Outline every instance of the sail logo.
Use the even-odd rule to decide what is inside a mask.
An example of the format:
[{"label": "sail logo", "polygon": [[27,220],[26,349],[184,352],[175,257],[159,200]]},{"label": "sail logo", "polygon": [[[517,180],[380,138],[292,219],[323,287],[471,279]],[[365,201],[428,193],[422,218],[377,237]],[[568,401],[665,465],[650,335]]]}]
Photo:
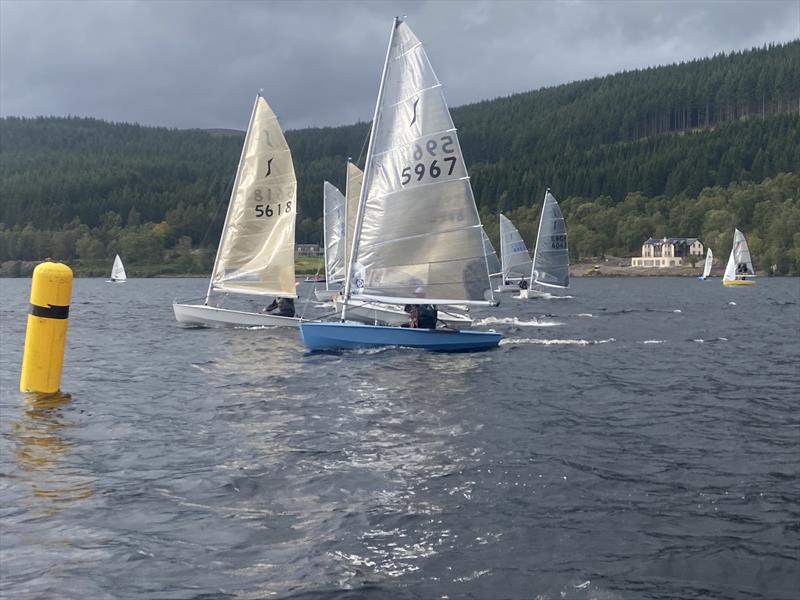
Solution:
[{"label": "sail logo", "polygon": [[271,164],[273,160],[274,157],[271,157],[267,162],[267,171],[265,175],[264,174],[264,178],[267,178],[271,173]]},{"label": "sail logo", "polygon": [[512,252],[516,253],[521,252],[526,252],[527,250],[525,246],[524,242],[520,241],[512,245],[511,248]]},{"label": "sail logo", "polygon": [[417,120],[417,109],[419,102],[419,98],[418,98],[414,101],[413,108],[413,117],[409,125],[409,127],[413,126],[414,124]]}]

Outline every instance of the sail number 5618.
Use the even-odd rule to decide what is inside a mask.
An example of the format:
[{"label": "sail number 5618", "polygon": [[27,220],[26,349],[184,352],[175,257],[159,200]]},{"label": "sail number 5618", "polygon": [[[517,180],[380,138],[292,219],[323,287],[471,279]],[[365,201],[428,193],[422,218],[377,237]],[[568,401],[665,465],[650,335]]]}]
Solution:
[{"label": "sail number 5618", "polygon": [[[443,170],[447,169],[447,176],[452,174],[457,160],[457,156],[441,156],[455,153],[454,142],[452,135],[446,135],[436,139],[429,139],[424,144],[424,148],[419,144],[414,144],[413,160],[418,161],[413,167],[413,176],[412,172],[412,166],[407,166],[401,170],[402,185],[407,185],[415,174],[417,181],[421,181],[425,176],[435,179],[441,175]],[[426,155],[434,159],[429,163],[423,160]],[[438,160],[440,156],[442,165]]]},{"label": "sail number 5618", "polygon": [[290,213],[292,209],[292,201],[288,201],[282,204],[281,203],[269,204],[255,204],[255,217],[271,217],[274,215],[280,216],[282,214]]}]

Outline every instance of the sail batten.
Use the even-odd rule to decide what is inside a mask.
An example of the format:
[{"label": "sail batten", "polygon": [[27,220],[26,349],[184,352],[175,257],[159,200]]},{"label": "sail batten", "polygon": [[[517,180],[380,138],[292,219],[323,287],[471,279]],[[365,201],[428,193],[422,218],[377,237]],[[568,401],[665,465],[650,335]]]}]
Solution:
[{"label": "sail batten", "polygon": [[210,287],[216,290],[246,294],[296,297],[294,265],[294,237],[297,184],[291,154],[276,117],[264,98],[258,95],[249,125],[211,278]]},{"label": "sail batten", "polygon": [[391,37],[370,140],[353,250],[350,292],[356,297],[388,302],[428,302],[461,304],[473,301],[485,304],[490,285],[481,224],[455,129],[439,81],[430,65],[423,46],[406,24],[397,22]]},{"label": "sail batten", "polygon": [[569,261],[566,225],[558,203],[548,189],[545,195],[534,252],[531,278],[535,283],[550,287],[568,288],[569,284]]}]

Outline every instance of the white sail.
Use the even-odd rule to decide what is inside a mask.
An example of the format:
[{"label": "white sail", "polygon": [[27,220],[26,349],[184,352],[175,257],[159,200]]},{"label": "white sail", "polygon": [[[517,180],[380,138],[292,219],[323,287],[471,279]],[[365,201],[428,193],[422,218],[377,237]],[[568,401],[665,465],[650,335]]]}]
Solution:
[{"label": "white sail", "polygon": [[488,269],[490,276],[495,276],[501,274],[502,270],[501,262],[500,261],[488,235],[482,229],[482,233],[484,245],[484,252],[486,256]]},{"label": "white sail", "polygon": [[345,195],[346,199],[345,212],[346,216],[345,253],[345,266],[349,265],[352,248],[355,227],[364,174],[356,165],[348,161],[346,177],[347,175]]},{"label": "white sail", "polygon": [[110,279],[113,281],[124,281],[127,279],[125,270],[123,264],[119,255],[116,255],[112,267]]},{"label": "white sail", "polygon": [[744,235],[737,229],[735,229],[732,248],[726,268],[723,281],[732,281],[738,279],[745,279],[755,277],[755,273],[752,262],[748,246]]},{"label": "white sail", "polygon": [[358,298],[400,303],[415,303],[423,295],[427,302],[442,304],[464,303],[485,304],[491,292],[481,225],[457,135],[441,87],[420,41],[405,23],[397,19],[392,30],[366,161],[364,180],[354,238],[351,268],[346,289]]},{"label": "white sail", "polygon": [[508,218],[501,214],[500,215],[501,256],[503,281],[517,279],[530,276],[533,266],[533,264],[524,241],[516,228]]},{"label": "white sail", "polygon": [[326,284],[344,281],[345,277],[345,232],[346,222],[345,209],[345,196],[334,186],[325,180],[324,185],[324,212],[323,216],[324,224]]},{"label": "white sail", "polygon": [[705,279],[709,277],[712,268],[713,260],[713,254],[711,248],[708,248],[705,260],[703,273],[702,275],[702,279]]},{"label": "white sail", "polygon": [[256,100],[246,137],[211,279],[213,289],[249,294],[295,297],[294,239],[296,207],[296,180],[291,155],[276,116],[263,97],[259,95]]},{"label": "white sail", "polygon": [[569,261],[566,225],[558,203],[552,194],[547,189],[542,209],[533,259],[531,278],[538,284],[545,286],[565,288],[569,287]]}]

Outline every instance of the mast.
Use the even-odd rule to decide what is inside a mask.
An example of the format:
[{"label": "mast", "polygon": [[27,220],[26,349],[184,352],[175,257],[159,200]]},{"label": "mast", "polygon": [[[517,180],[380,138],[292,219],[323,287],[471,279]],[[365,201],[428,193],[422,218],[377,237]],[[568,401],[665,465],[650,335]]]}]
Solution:
[{"label": "mast", "polygon": [[213,276],[216,271],[220,255],[220,251],[223,245],[222,243],[226,235],[231,215],[234,196],[236,192],[239,182],[241,173],[241,168],[250,137],[259,99],[263,90],[259,90],[255,99],[244,142],[242,148],[236,174],[233,185],[220,240],[218,244],[217,250],[210,278],[204,305],[208,305],[213,286]]},{"label": "mast", "polygon": [[371,129],[365,164],[365,174],[360,193],[349,263],[347,267],[344,292],[344,303],[342,313],[342,321],[345,320],[347,304],[349,300],[356,254],[362,223],[364,207],[371,177],[371,164],[373,157],[374,134],[376,129],[381,103],[383,98],[385,81],[388,69],[390,55],[396,30],[401,22],[400,17],[395,17],[392,26],[383,69]]}]

